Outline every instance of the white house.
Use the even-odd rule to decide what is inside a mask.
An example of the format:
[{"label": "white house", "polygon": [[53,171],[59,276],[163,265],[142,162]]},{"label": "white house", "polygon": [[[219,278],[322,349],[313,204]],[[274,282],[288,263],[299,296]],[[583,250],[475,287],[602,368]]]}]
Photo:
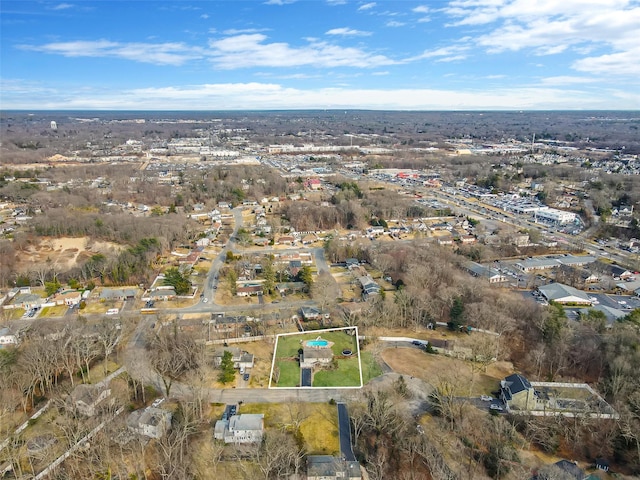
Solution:
[{"label": "white house", "polygon": [[220,420],[216,422],[214,433],[214,438],[222,440],[226,443],[244,444],[251,443],[259,443],[262,439],[264,431],[264,414],[240,414],[238,415],[233,415],[227,420]]},{"label": "white house", "polygon": [[12,333],[8,327],[0,328],[0,348],[6,345],[18,345],[18,339],[16,335]]},{"label": "white house", "polygon": [[162,438],[171,426],[172,413],[165,410],[153,407],[147,407],[147,408],[134,411],[129,416],[127,420],[127,425],[129,429],[141,435],[156,439]]},{"label": "white house", "polygon": [[214,363],[217,367],[220,365],[225,351],[229,351],[232,356],[232,361],[234,365],[234,368],[252,368],[254,365],[254,355],[243,351],[238,348],[234,347],[226,347],[220,350],[219,350],[214,353]]}]

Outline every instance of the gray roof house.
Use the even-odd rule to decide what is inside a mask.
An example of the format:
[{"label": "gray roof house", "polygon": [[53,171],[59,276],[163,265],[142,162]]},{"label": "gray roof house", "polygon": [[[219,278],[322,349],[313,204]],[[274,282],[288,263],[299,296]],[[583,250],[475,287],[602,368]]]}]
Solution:
[{"label": "gray roof house", "polygon": [[79,413],[88,417],[96,415],[100,407],[109,405],[108,399],[111,394],[111,389],[107,386],[98,384],[94,385],[85,384],[81,384],[74,389],[66,400],[67,407],[70,411]]},{"label": "gray roof house", "polygon": [[254,365],[254,355],[247,352],[243,351],[236,347],[224,347],[223,349],[217,350],[214,354],[214,365],[219,366],[222,360],[225,351],[231,352],[232,356],[232,360],[234,364],[234,368],[252,368]]},{"label": "gray roof house", "polygon": [[342,458],[326,455],[311,455],[307,457],[307,480],[359,480],[362,478],[360,466],[358,462],[343,460]]},{"label": "gray roof house", "polygon": [[7,327],[3,327],[5,328],[0,328],[0,348],[6,345],[18,345],[18,337]]},{"label": "gray roof house", "polygon": [[109,300],[122,300],[135,298],[137,289],[133,287],[127,288],[126,286],[121,288],[103,288],[100,293],[99,296],[100,299]]},{"label": "gray roof house", "polygon": [[300,368],[310,368],[318,364],[322,365],[330,364],[333,358],[333,353],[330,347],[319,348],[317,347],[304,347],[303,352],[300,357]]},{"label": "gray roof house", "polygon": [[145,436],[156,439],[162,438],[169,429],[171,425],[172,413],[165,410],[153,407],[146,407],[148,408],[137,410],[131,413],[127,419],[127,425],[130,430]]},{"label": "gray roof house", "polygon": [[233,415],[227,420],[218,420],[215,425],[214,430],[214,438],[222,440],[226,443],[244,444],[249,443],[259,443],[262,439],[264,428],[264,414],[240,414],[238,415]]},{"label": "gray roof house", "polygon": [[526,410],[535,409],[537,402],[537,396],[531,383],[523,376],[519,374],[511,374],[501,381],[500,397],[508,409],[514,408],[521,410]]}]

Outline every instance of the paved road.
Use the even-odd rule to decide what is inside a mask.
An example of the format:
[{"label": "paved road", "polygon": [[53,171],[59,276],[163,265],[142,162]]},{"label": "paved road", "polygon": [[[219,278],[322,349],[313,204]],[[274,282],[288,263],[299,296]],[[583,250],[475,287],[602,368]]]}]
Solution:
[{"label": "paved road", "polygon": [[352,449],[350,423],[348,414],[346,404],[342,403],[338,403],[337,407],[338,407],[340,446],[341,453],[344,459],[348,461],[356,461],[356,459]]}]

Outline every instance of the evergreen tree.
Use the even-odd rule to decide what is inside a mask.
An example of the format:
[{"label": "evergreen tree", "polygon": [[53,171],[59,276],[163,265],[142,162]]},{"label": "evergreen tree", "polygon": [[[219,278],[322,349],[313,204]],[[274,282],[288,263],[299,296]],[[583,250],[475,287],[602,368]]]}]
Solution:
[{"label": "evergreen tree", "polygon": [[450,310],[450,320],[447,325],[450,330],[454,331],[459,330],[460,326],[463,325],[464,319],[464,305],[463,301],[461,297],[456,297]]},{"label": "evergreen tree", "polygon": [[232,355],[230,351],[224,351],[220,366],[221,370],[219,377],[219,381],[225,384],[230,382],[234,380],[235,376],[235,370],[232,359]]}]

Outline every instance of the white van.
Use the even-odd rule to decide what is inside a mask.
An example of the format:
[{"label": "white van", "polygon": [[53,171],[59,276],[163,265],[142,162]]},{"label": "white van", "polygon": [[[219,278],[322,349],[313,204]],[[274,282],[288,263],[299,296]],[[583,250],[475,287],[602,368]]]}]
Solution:
[{"label": "white van", "polygon": [[119,313],[119,309],[117,308],[112,308],[107,310],[106,315],[117,315]]}]

